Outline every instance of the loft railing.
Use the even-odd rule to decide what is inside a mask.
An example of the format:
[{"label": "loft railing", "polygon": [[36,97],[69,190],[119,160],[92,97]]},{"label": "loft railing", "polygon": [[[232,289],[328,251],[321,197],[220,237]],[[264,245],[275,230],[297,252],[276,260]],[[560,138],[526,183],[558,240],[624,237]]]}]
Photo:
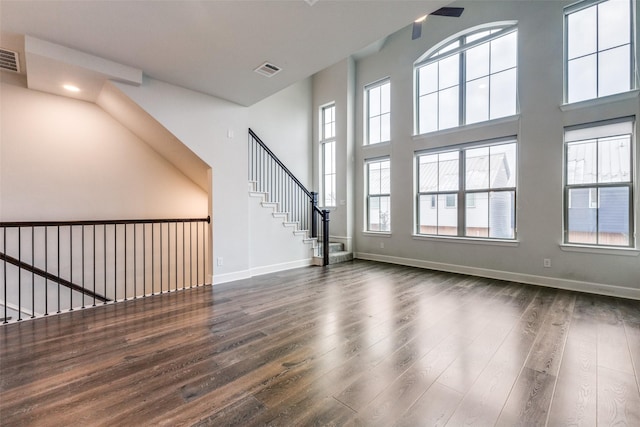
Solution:
[{"label": "loft railing", "polygon": [[206,284],[209,217],[192,219],[161,219],[137,220],[8,222],[0,222],[0,274],[2,297],[0,312],[2,323],[47,315],[64,311],[170,292]]},{"label": "loft railing", "polygon": [[254,182],[256,191],[267,193],[269,201],[278,203],[281,211],[289,214],[289,221],[298,223],[298,229],[308,231],[309,237],[314,238],[321,244],[317,246],[322,253],[317,255],[322,256],[324,266],[329,264],[329,211],[320,209],[317,204],[317,193],[309,191],[289,170],[253,131],[249,128],[248,167],[249,181]]}]

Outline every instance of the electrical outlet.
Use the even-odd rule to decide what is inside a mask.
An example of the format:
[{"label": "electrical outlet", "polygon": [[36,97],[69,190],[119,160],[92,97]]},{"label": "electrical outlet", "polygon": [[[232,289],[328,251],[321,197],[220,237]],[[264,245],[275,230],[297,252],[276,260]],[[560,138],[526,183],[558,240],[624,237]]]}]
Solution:
[{"label": "electrical outlet", "polygon": [[223,257],[218,257],[217,260],[217,266],[223,266]]},{"label": "electrical outlet", "polygon": [[380,248],[384,249],[384,242],[380,242]]},{"label": "electrical outlet", "polygon": [[544,268],[551,268],[551,259],[546,258],[544,259],[543,260],[543,264]]}]

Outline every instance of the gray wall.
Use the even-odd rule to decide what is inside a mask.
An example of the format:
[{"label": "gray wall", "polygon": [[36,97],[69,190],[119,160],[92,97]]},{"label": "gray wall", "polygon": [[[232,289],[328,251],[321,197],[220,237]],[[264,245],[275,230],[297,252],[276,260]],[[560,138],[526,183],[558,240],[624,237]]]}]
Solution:
[{"label": "gray wall", "polygon": [[[422,38],[412,41],[410,26],[389,37],[380,51],[356,62],[355,161],[355,244],[358,257],[574,289],[640,298],[640,261],[637,250],[612,250],[600,249],[572,250],[562,246],[563,131],[565,126],[618,117],[639,115],[638,92],[561,108],[563,101],[563,9],[569,2],[528,1],[523,2],[483,1],[455,3],[466,8],[462,18],[429,18],[423,26]],[[463,239],[439,239],[414,236],[414,184],[413,163],[414,153],[420,150],[513,135],[517,136],[519,151],[517,210],[518,240],[509,244],[474,242]],[[413,62],[427,50],[452,35],[476,26],[497,21],[518,21],[519,116],[418,136],[413,135]],[[363,164],[365,159],[383,156],[391,156],[392,180],[392,231],[389,236],[364,232],[364,215]],[[364,139],[363,86],[385,77],[391,78],[392,143],[373,146],[361,146]],[[552,268],[543,268],[543,258],[551,258]],[[636,200],[635,223],[640,217],[640,209]]]}]

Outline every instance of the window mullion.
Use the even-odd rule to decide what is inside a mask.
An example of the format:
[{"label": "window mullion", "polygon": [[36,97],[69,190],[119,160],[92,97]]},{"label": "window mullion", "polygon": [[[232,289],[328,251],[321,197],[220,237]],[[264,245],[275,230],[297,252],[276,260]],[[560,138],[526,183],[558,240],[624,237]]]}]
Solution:
[{"label": "window mullion", "polygon": [[[466,107],[465,109],[466,101],[466,50],[460,52],[459,69],[459,110],[459,125],[464,125],[466,122]],[[463,44],[464,39],[466,42],[466,37],[460,39],[460,44]]]},{"label": "window mullion", "polygon": [[466,181],[465,176],[466,154],[466,150],[461,150],[459,156],[459,168],[458,201],[458,221],[459,227],[458,232],[458,236],[466,236]]}]

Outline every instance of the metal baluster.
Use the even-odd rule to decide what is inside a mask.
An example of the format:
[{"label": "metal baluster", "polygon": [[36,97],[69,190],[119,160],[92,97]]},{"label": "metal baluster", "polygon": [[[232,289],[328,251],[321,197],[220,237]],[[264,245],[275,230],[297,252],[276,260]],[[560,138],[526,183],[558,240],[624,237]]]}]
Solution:
[{"label": "metal baluster", "polygon": [[175,255],[175,289],[177,292],[178,288],[178,259],[177,246],[178,248],[177,239],[177,228],[178,224],[177,221],[174,225],[174,229],[175,237],[174,235]]},{"label": "metal baluster", "polygon": [[[3,288],[3,299],[6,303],[7,299],[7,264],[6,257],[7,253],[6,246],[7,246],[6,241],[6,234],[7,230],[6,227],[3,227],[3,252],[5,252],[3,273],[4,277]],[[4,307],[4,311],[3,324],[8,323],[7,316],[7,305],[5,302]]]},{"label": "metal baluster", "polygon": [[183,221],[182,226],[182,231],[183,251],[182,250],[183,258],[182,268],[183,272],[183,280],[182,285],[183,283],[182,289],[186,289],[186,263],[185,242],[185,224]]},{"label": "metal baluster", "polygon": [[154,241],[155,241],[154,234],[154,225],[155,224],[151,223],[151,230],[152,246],[151,250],[152,272],[152,291],[151,295],[155,295],[155,259],[154,252],[155,248]]},{"label": "metal baluster", "polygon": [[96,275],[96,239],[95,224],[92,225],[93,241],[93,273],[92,277],[93,281],[93,302],[92,306],[95,307],[96,305],[96,284],[97,280]]},{"label": "metal baluster", "polygon": [[202,255],[203,253],[203,278],[202,285],[206,284],[206,261],[205,250],[206,252],[205,246],[205,242],[206,238],[205,233],[205,224],[206,223],[202,222],[202,233],[203,239],[202,237],[203,250]]},{"label": "metal baluster", "polygon": [[114,299],[114,303],[117,302],[117,225],[118,224],[114,223]]},{"label": "metal baluster", "polygon": [[133,259],[134,263],[133,270],[134,280],[134,284],[133,299],[137,299],[137,227],[137,223],[133,225],[133,229],[134,235],[133,234],[134,241],[133,246],[134,244],[133,252],[134,254]]},{"label": "metal baluster", "polygon": [[[46,226],[44,227],[45,241],[45,272],[49,273],[48,272],[48,227]],[[45,310],[44,315],[47,316],[48,314],[48,278],[45,277],[45,299],[44,297],[45,303]]]},{"label": "metal baluster", "polygon": [[197,224],[196,222],[196,286],[198,286],[199,274],[199,236]]},{"label": "metal baluster", "polygon": [[162,269],[163,271],[162,264],[162,260],[163,262],[162,255],[162,223],[158,224],[158,226],[160,230],[160,292],[162,295]]},{"label": "metal baluster", "polygon": [[146,271],[147,267],[146,262],[146,250],[147,252],[146,243],[146,224],[143,224],[143,292],[142,294],[143,298],[147,296],[146,287]]},{"label": "metal baluster", "polygon": [[60,268],[60,226],[57,226],[57,278],[58,276],[57,285],[58,285],[57,290],[57,313],[60,313],[60,275],[61,277]]},{"label": "metal baluster", "polygon": [[189,230],[190,232],[190,243],[189,250],[190,248],[189,255],[190,263],[189,267],[190,287],[191,289],[193,287],[192,268],[193,263],[192,256],[192,250],[193,246],[192,239],[192,223],[190,222]]},{"label": "metal baluster", "polygon": [[126,302],[127,298],[127,278],[128,274],[127,265],[127,231],[128,225],[124,223],[124,299]]},{"label": "metal baluster", "polygon": [[[73,235],[73,226],[69,226],[69,249],[70,265],[70,269],[69,282],[73,283],[73,241],[72,243]],[[69,311],[73,311],[73,304],[72,302],[73,292],[71,288],[69,288],[70,300],[70,306]]]},{"label": "metal baluster", "polygon": [[[103,264],[104,272],[103,270],[104,276],[104,288],[105,296],[106,298],[107,292],[107,236],[106,232],[107,226],[107,224],[103,224],[103,256],[104,260]],[[103,303],[104,305],[108,302],[104,301]]]},{"label": "metal baluster", "polygon": [[[32,278],[31,282],[32,292],[32,313],[31,318],[35,318],[35,269],[32,269]],[[35,266],[35,239],[34,237],[35,227],[32,226],[31,229],[31,263],[34,268]]]},{"label": "metal baluster", "polygon": [[[21,276],[22,276],[20,268],[18,268],[18,321],[22,320],[21,316],[22,312],[21,297]],[[21,227],[18,227],[18,258],[21,264]]]},{"label": "metal baluster", "polygon": [[[82,225],[82,232],[81,236],[82,240],[82,254],[81,258],[82,266],[82,285],[83,291],[85,288],[85,247],[84,243],[85,237],[85,227],[86,226]],[[85,309],[85,295],[83,292],[81,295],[82,303],[81,308]]]}]

